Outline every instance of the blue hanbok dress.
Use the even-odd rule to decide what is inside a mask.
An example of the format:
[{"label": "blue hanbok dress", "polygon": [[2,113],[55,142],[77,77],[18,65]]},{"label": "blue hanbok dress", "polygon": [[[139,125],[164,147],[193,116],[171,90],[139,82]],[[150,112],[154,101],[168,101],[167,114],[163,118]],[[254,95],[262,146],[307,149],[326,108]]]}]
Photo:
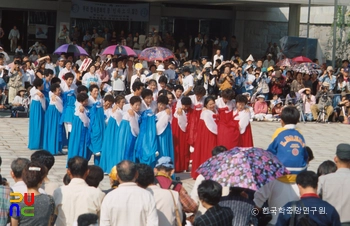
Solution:
[{"label": "blue hanbok dress", "polygon": [[63,109],[63,103],[60,97],[56,96],[55,95],[56,100],[54,101],[51,99],[48,107],[45,114],[44,136],[43,145],[43,149],[49,151],[51,154],[56,155],[60,153],[62,153],[62,148],[64,143],[67,143],[66,138],[64,127],[64,126],[60,124],[60,121]]},{"label": "blue hanbok dress", "polygon": [[174,160],[174,151],[173,138],[171,126],[170,121],[171,123],[171,115],[168,115],[165,111],[161,111],[156,115],[157,119],[156,127],[157,129],[158,150],[159,154],[158,158],[159,158],[163,156],[167,156],[171,157],[172,160]]},{"label": "blue hanbok dress", "polygon": [[46,104],[46,106],[49,107],[50,99],[49,95],[50,91],[50,83],[46,81],[45,77],[43,80],[44,89],[42,91],[43,95],[44,93]]},{"label": "blue hanbok dress", "polygon": [[[75,90],[76,92],[76,87],[73,83],[70,88],[67,85],[64,80],[63,82],[62,80],[61,87],[62,91],[63,91],[62,95],[63,105],[63,110],[60,122],[61,124],[66,123],[72,124],[75,111],[76,95]],[[68,131],[66,132],[71,132],[69,131]]]},{"label": "blue hanbok dress", "polygon": [[140,127],[140,132],[137,138],[135,148],[136,154],[136,158],[137,162],[143,163],[149,165],[153,168],[155,167],[156,155],[156,153],[158,149],[157,134],[156,129],[156,117],[152,110],[151,109],[147,109],[141,113],[140,122],[141,120]]},{"label": "blue hanbok dress", "polygon": [[[100,99],[94,100],[90,95],[89,100],[89,104],[88,106],[90,122],[89,128],[90,138],[90,142],[88,143],[88,147],[93,154],[95,154],[101,152],[102,144],[106,125],[105,124],[105,118],[102,99],[101,101]],[[94,155],[94,164],[99,166],[100,158],[100,156],[99,156]]]},{"label": "blue hanbok dress", "polygon": [[125,160],[135,161],[135,147],[136,139],[139,133],[139,123],[138,125],[139,116],[136,112],[134,117],[129,115],[131,114],[127,113],[126,112],[120,124],[118,141],[117,144],[117,150],[123,153],[123,155],[122,159]]},{"label": "blue hanbok dress", "polygon": [[90,139],[89,132],[89,128],[90,120],[88,117],[88,113],[86,109],[82,114],[79,109],[81,105],[82,104],[78,103],[75,112],[73,116],[72,129],[68,145],[68,154],[67,161],[71,158],[77,156],[83,157],[89,161],[91,157],[92,153],[91,152],[88,148],[87,145]]},{"label": "blue hanbok dress", "polygon": [[37,93],[39,90],[34,87],[30,90],[31,99],[29,121],[29,135],[28,148],[31,150],[43,149],[43,140],[45,113],[46,106],[45,97],[40,98],[38,94]]},{"label": "blue hanbok dress", "polygon": [[122,110],[117,110],[114,112],[112,112],[110,117],[109,118],[106,129],[104,133],[103,141],[101,151],[100,162],[100,166],[103,170],[105,173],[109,173],[113,167],[121,161],[123,160],[123,155],[124,153],[118,150],[117,147],[118,142],[119,138],[119,126],[121,122],[123,115],[123,114]]}]

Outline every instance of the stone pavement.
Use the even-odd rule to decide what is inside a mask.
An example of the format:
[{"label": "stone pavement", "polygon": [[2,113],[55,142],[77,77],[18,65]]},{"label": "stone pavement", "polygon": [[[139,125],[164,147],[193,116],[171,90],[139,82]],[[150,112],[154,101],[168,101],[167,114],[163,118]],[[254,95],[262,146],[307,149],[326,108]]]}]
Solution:
[{"label": "stone pavement", "polygon": [[[339,143],[348,142],[348,135],[350,128],[348,125],[336,124],[323,124],[307,123],[305,124],[299,124],[298,127],[300,129],[306,140],[307,145],[310,146],[314,153],[315,158],[310,164],[309,170],[316,171],[320,163],[326,160],[333,160],[336,147]],[[0,155],[3,161],[1,168],[1,173],[12,185],[14,182],[10,175],[10,165],[13,159],[20,157],[24,157],[29,158],[33,151],[27,150],[28,134],[28,119],[18,118],[0,118]],[[254,122],[252,124],[254,143],[256,147],[267,148],[271,140],[271,136],[278,127],[280,127],[280,123]],[[62,179],[66,172],[66,156],[55,156],[56,161],[54,167],[50,170],[49,178],[63,184]],[[190,192],[195,181],[191,179],[189,173],[178,174],[188,192]],[[106,189],[110,188],[108,175],[104,179],[100,185],[101,189]],[[91,165],[94,162],[90,161]]]}]

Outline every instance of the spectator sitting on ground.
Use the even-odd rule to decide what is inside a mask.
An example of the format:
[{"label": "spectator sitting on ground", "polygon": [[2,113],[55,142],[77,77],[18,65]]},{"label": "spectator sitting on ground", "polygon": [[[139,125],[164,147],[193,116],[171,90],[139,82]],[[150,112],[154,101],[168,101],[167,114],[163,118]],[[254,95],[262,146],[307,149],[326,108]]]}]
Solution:
[{"label": "spectator sitting on ground", "polygon": [[85,182],[90,186],[97,188],[99,188],[98,187],[100,183],[104,178],[104,173],[102,169],[98,166],[93,165],[89,165],[88,168],[89,172],[86,178],[85,177]]},{"label": "spectator sitting on ground", "polygon": [[315,96],[311,94],[311,89],[309,88],[304,88],[300,90],[297,92],[301,95],[301,99],[303,102],[303,111],[305,120],[309,121],[313,121],[313,117],[312,115],[311,108],[315,103],[316,105],[316,100]]},{"label": "spectator sitting on ground", "polygon": [[[44,179],[47,175],[48,171],[44,165],[38,162],[30,162],[24,167],[22,175],[23,175],[23,180],[27,187],[26,194],[30,194],[31,198],[30,198],[32,205],[31,204],[32,210],[28,211],[26,215],[20,213],[20,209],[23,210],[22,208],[26,207],[28,205],[22,200],[19,204],[18,202],[19,207],[16,214],[12,213],[11,218],[11,226],[26,225],[45,226],[49,225],[53,225],[55,220],[55,204],[52,195],[40,194],[39,189]],[[28,202],[28,197],[25,198]],[[35,211],[33,213],[30,211]]]},{"label": "spectator sitting on ground", "polygon": [[[24,158],[16,158],[11,164],[11,175],[15,182],[15,184],[11,186],[12,191],[14,192],[18,192],[22,194],[24,196],[25,193],[27,193],[27,187],[22,178],[22,174],[23,170],[30,161],[28,159]],[[47,193],[43,190],[44,189],[39,188],[39,192],[45,194]]]},{"label": "spectator sitting on ground", "polygon": [[231,226],[233,218],[234,217],[231,209],[227,207],[221,207],[219,204],[222,194],[222,186],[217,182],[210,180],[204,180],[198,187],[198,195],[200,200],[202,204],[207,210],[204,215],[197,217],[194,222],[193,226]]},{"label": "spectator sitting on ground", "polygon": [[254,111],[255,115],[254,118],[258,121],[264,121],[268,110],[267,103],[265,101],[265,97],[264,95],[261,95],[257,96],[258,101],[254,104]]},{"label": "spectator sitting on ground", "polygon": [[159,225],[164,226],[170,226],[177,225],[176,212],[178,211],[180,218],[181,223],[183,217],[181,203],[179,197],[179,193],[175,191],[163,189],[159,187],[154,184],[155,178],[153,169],[149,166],[145,164],[138,164],[138,171],[139,175],[137,181],[138,185],[143,188],[147,190],[152,194],[155,199],[157,211],[158,213]]},{"label": "spectator sitting on ground", "polygon": [[[55,163],[55,159],[53,155],[49,152],[44,150],[34,152],[31,156],[31,161],[34,162],[38,162],[42,164],[47,168],[49,174],[49,172]],[[41,188],[48,194],[52,196],[54,192],[59,186],[60,185],[56,182],[52,181],[48,178],[47,174],[42,183]]]},{"label": "spectator sitting on ground", "polygon": [[[293,201],[286,204],[283,209],[287,210],[291,208],[295,205],[294,208],[298,208],[301,212],[299,216],[295,217],[297,209],[293,211],[284,213],[280,212],[277,221],[276,226],[281,226],[290,225],[293,215],[296,225],[301,225],[302,220],[300,219],[303,215],[308,221],[308,225],[331,226],[340,226],[340,220],[339,215],[337,211],[332,205],[325,201],[319,198],[317,194],[317,188],[318,178],[315,172],[309,171],[304,171],[297,175],[296,182],[299,190],[300,196],[300,201]],[[312,210],[316,208],[316,211]]]}]

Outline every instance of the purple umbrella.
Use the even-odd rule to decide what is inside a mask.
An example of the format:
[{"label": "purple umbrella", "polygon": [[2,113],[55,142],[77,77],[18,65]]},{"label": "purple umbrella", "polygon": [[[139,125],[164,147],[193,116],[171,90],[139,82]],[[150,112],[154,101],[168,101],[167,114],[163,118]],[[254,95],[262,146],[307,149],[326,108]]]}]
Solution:
[{"label": "purple umbrella", "polygon": [[81,47],[77,45],[67,44],[63,44],[65,45],[62,45],[55,50],[54,54],[58,54],[59,55],[63,53],[72,53],[76,56],[84,55],[88,56],[89,54]]},{"label": "purple umbrella", "polygon": [[209,159],[198,168],[197,172],[204,176],[205,179],[211,179],[218,182],[223,186],[239,187],[257,190],[265,184],[275,179],[284,175],[289,174],[289,172],[273,154],[265,150],[258,148],[243,148],[237,147],[222,153]]},{"label": "purple umbrella", "polygon": [[113,46],[109,46],[106,48],[104,50],[101,54],[102,55],[117,55],[130,56],[134,56],[136,57],[137,55],[134,50],[133,51],[130,47],[121,45],[111,45]]},{"label": "purple umbrella", "polygon": [[140,53],[138,58],[141,60],[145,60],[150,62],[155,60],[164,61],[171,58],[174,58],[174,56],[173,52],[166,48],[160,47],[152,47],[144,49],[141,53]]}]

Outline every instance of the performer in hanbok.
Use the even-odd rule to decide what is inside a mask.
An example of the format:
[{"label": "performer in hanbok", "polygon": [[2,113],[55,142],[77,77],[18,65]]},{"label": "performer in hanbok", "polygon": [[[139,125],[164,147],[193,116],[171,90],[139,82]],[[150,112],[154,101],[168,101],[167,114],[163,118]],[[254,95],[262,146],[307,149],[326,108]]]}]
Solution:
[{"label": "performer in hanbok", "polygon": [[237,95],[236,100],[236,110],[233,111],[234,120],[238,121],[240,134],[239,145],[237,146],[242,147],[254,147],[253,142],[252,131],[250,123],[250,113],[249,108],[245,107],[248,101],[247,97],[243,95]]},{"label": "performer in hanbok", "polygon": [[105,128],[105,119],[103,105],[103,101],[99,96],[99,87],[95,84],[91,85],[90,84],[89,90],[90,94],[89,99],[88,106],[90,122],[89,128],[90,138],[90,143],[88,143],[88,147],[90,151],[94,154],[94,163],[95,165],[99,165],[100,156],[101,154],[101,150],[103,139]]},{"label": "performer in hanbok", "polygon": [[198,174],[196,171],[200,165],[212,156],[211,152],[214,147],[217,146],[217,120],[218,116],[216,111],[215,100],[213,97],[209,96],[209,97],[205,98],[204,105],[205,109],[202,111],[198,125],[198,131],[197,138],[195,143],[193,157],[191,175],[193,179],[197,178]]},{"label": "performer in hanbok", "polygon": [[31,102],[30,106],[29,127],[29,138],[28,147],[31,151],[32,150],[42,149],[43,146],[44,126],[45,115],[46,105],[45,97],[42,91],[44,87],[43,84],[43,80],[39,78],[37,78],[33,81],[33,85],[34,87],[30,90]]},{"label": "performer in hanbok", "polygon": [[83,93],[79,93],[77,96],[77,103],[73,117],[72,129],[68,146],[68,151],[67,162],[71,157],[79,156],[84,158],[90,160],[92,154],[90,150],[88,149],[87,145],[90,139],[89,134],[89,128],[90,120],[88,116],[88,111],[86,108],[89,102],[89,98],[87,94]]},{"label": "performer in hanbok", "polygon": [[194,90],[194,95],[188,96],[191,98],[193,111],[189,112],[188,120],[187,133],[188,137],[187,140],[190,146],[193,148],[197,139],[197,131],[198,124],[203,106],[205,98],[206,91],[204,87],[200,86],[196,86]]},{"label": "performer in hanbok", "polygon": [[149,165],[153,167],[155,166],[156,157],[156,153],[158,149],[157,135],[156,128],[156,118],[155,114],[157,106],[157,103],[153,99],[153,94],[151,90],[147,89],[143,89],[141,93],[142,99],[140,113],[141,113],[140,118],[141,123],[140,124],[140,132],[138,135],[135,146],[136,159],[141,163]]},{"label": "performer in hanbok", "polygon": [[174,89],[173,93],[175,96],[175,100],[178,101],[182,98],[183,95],[182,94],[184,91],[184,89],[182,85],[176,85],[175,89]]},{"label": "performer in hanbok", "polygon": [[115,103],[112,109],[108,122],[104,135],[103,140],[101,151],[100,166],[105,173],[109,173],[114,166],[123,160],[123,153],[117,149],[118,142],[119,138],[119,126],[122,120],[123,116],[123,112],[122,110],[125,103],[125,97],[121,95],[117,95],[115,99]]},{"label": "performer in hanbok", "polygon": [[109,94],[104,97],[104,102],[103,106],[105,119],[106,126],[107,125],[110,117],[112,113],[112,106],[114,105],[115,99],[112,94]]},{"label": "performer in hanbok", "polygon": [[66,134],[66,138],[69,139],[68,135],[72,128],[72,123],[75,111],[76,93],[77,86],[73,83],[74,77],[73,73],[68,73],[64,75],[64,79],[62,80],[61,81],[62,96],[63,104],[63,110],[60,122],[60,125],[64,123]]},{"label": "performer in hanbok", "polygon": [[228,149],[231,149],[238,146],[239,140],[240,135],[238,122],[234,120],[234,118],[232,114],[235,107],[234,92],[230,87],[230,89],[226,89],[221,92],[221,97],[216,100],[216,106],[218,110],[219,117],[218,124],[218,134],[217,138],[218,146],[222,145]]},{"label": "performer in hanbok", "polygon": [[70,61],[66,61],[65,64],[64,68],[61,70],[58,76],[61,80],[63,80],[66,74],[69,73],[73,74],[73,79],[75,82],[76,78],[76,74],[72,68],[72,62]]},{"label": "performer in hanbok", "polygon": [[51,92],[50,93],[50,102],[45,114],[44,136],[43,145],[43,149],[49,151],[53,155],[63,154],[62,153],[63,142],[68,142],[63,138],[66,138],[64,128],[64,126],[60,124],[61,115],[63,110],[63,103],[60,97],[61,93],[61,89],[59,84],[52,84],[50,88]]},{"label": "performer in hanbok", "polygon": [[168,156],[172,158],[170,159],[174,159],[174,149],[172,131],[171,126],[171,122],[170,124],[172,117],[171,110],[168,106],[169,100],[166,95],[162,95],[157,98],[158,112],[156,116],[157,120],[156,126],[157,132],[158,151],[160,155],[156,156],[159,158],[163,156]]},{"label": "performer in hanbok", "polygon": [[99,86],[97,87],[100,87],[102,82],[100,78],[96,73],[96,68],[94,64],[92,63],[91,63],[88,70],[90,71],[86,73],[85,73],[82,80],[82,85],[86,86],[88,88],[91,86],[89,85],[95,84]]},{"label": "performer in hanbok", "polygon": [[191,108],[192,102],[189,97],[182,97],[180,101],[181,105],[177,105],[180,107],[175,111],[172,121],[172,126],[171,124],[172,129],[174,148],[175,173],[176,172],[180,172],[187,171],[189,166],[190,155],[189,146],[186,139],[186,130],[188,122],[187,117],[187,111]]},{"label": "performer in hanbok", "polygon": [[135,161],[135,142],[140,130],[138,121],[140,116],[136,113],[140,110],[141,101],[141,97],[134,96],[130,98],[130,102],[131,108],[124,115],[122,120],[120,124],[118,140],[118,143],[116,149],[124,154],[122,159],[125,160]]},{"label": "performer in hanbok", "polygon": [[50,92],[51,79],[52,80],[54,74],[53,70],[49,69],[45,69],[44,72],[44,79],[43,77],[44,86],[43,91],[42,91],[45,97],[46,101],[46,105],[48,108],[50,100],[49,94]]}]

